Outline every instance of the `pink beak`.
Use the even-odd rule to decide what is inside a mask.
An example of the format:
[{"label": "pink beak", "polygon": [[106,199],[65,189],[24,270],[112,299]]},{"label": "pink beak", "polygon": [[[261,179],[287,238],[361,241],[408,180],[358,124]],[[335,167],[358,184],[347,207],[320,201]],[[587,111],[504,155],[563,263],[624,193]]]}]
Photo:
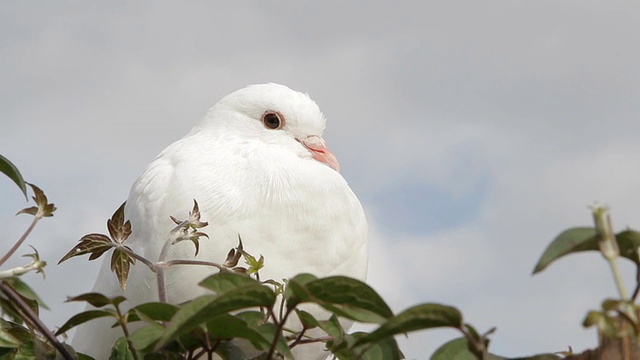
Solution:
[{"label": "pink beak", "polygon": [[339,163],[337,159],[328,149],[325,142],[321,137],[317,136],[310,136],[305,139],[301,140],[297,139],[304,147],[311,151],[312,155],[312,158],[325,164],[333,169],[338,172],[340,171]]}]

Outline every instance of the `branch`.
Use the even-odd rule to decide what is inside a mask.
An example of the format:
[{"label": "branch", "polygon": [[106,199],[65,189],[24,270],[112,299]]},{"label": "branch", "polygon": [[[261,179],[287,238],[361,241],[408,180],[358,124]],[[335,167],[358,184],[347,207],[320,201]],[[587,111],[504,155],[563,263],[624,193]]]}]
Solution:
[{"label": "branch", "polygon": [[640,292],[640,266],[637,266],[636,283],[637,281],[636,287],[631,298],[631,302],[634,304]]},{"label": "branch", "polygon": [[[282,330],[287,319],[290,314],[292,309],[288,309],[283,318],[281,322],[277,324],[277,326],[275,334],[267,356],[267,359],[272,359],[276,349],[278,340],[282,333]],[[269,312],[273,313],[273,309],[269,307]],[[275,320],[275,315],[274,318]]]},{"label": "branch", "polygon": [[66,360],[74,360],[74,358],[63,345],[59,342],[55,336],[40,319],[37,314],[35,314],[29,305],[25,303],[21,296],[13,289],[2,281],[0,281],[0,289],[18,308],[24,320],[28,322],[33,327],[38,329],[41,333],[59,352]]},{"label": "branch", "polygon": [[171,260],[164,263],[167,267],[175,265],[199,265],[215,267],[219,269],[220,270],[228,270],[228,269],[217,263],[205,261],[193,260]]},{"label": "branch", "polygon": [[0,271],[0,280],[3,279],[22,275],[28,272],[36,270],[37,271],[41,271],[41,270],[45,264],[44,262],[38,260],[34,260],[29,264],[2,271]]},{"label": "branch", "polygon": [[127,322],[119,308],[119,304],[115,303],[114,306],[117,316],[117,320],[119,324],[122,329],[129,348],[134,360],[138,360],[137,352],[133,346],[133,344],[130,339],[130,335],[127,326]]},{"label": "branch", "polygon": [[34,228],[37,223],[42,217],[37,215],[36,215],[30,225],[25,232],[18,240],[13,246],[0,260],[0,266],[4,264],[15,252],[29,235]]},{"label": "branch", "polygon": [[138,260],[147,266],[151,271],[156,272],[156,265],[147,259],[124,246],[114,244],[113,247],[121,249],[124,252]]},{"label": "branch", "polygon": [[303,326],[302,330],[300,331],[294,340],[289,346],[290,349],[294,348],[297,345],[301,343],[303,337],[305,332],[306,332],[307,328]]}]

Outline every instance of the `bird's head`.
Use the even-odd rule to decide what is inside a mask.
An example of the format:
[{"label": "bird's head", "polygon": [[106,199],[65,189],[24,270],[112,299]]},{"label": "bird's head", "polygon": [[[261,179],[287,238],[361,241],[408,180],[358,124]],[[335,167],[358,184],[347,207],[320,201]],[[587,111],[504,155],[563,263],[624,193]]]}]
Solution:
[{"label": "bird's head", "polygon": [[317,105],[308,95],[292,90],[285,86],[271,83],[267,84],[252,85],[229,94],[211,108],[201,126],[210,128],[215,131],[223,128],[272,145],[285,147],[302,157],[316,160],[339,172],[339,164],[336,158],[328,149],[322,136],[326,123],[324,116]]}]

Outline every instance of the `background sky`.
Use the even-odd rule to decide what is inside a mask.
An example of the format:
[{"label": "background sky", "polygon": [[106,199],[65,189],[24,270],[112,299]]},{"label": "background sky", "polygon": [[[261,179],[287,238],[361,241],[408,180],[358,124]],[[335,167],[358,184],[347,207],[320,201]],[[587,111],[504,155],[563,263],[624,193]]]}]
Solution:
[{"label": "background sky", "polygon": [[[580,327],[585,313],[617,293],[605,261],[596,253],[569,256],[535,277],[529,274],[546,246],[561,231],[572,226],[592,224],[588,206],[597,203],[610,206],[616,229],[640,226],[640,46],[640,4],[634,1],[466,1],[436,2],[230,2],[213,5],[205,2],[47,2],[35,4],[3,1],[0,6],[0,151],[18,166],[27,180],[39,185],[59,209],[53,218],[43,220],[28,240],[49,263],[46,281],[34,273],[25,276],[52,309],[41,314],[48,325],[58,326],[84,306],[63,303],[66,296],[89,292],[99,265],[79,258],[55,265],[83,234],[106,231],[105,221],[127,197],[130,186],[159,151],[182,136],[224,95],[252,83],[277,82],[312,95],[329,120],[325,137],[342,166],[342,172],[366,208],[371,226],[369,283],[398,311],[424,301],[455,305],[480,332],[497,326],[490,349],[503,357],[596,347],[596,331]],[[28,204],[8,179],[0,180],[0,221],[5,249],[18,237],[32,219],[14,214]],[[426,359],[440,344],[459,335],[451,329],[413,333],[399,341],[408,359]],[[622,264],[629,290],[633,290],[634,267]],[[17,255],[7,267],[28,262]]]}]

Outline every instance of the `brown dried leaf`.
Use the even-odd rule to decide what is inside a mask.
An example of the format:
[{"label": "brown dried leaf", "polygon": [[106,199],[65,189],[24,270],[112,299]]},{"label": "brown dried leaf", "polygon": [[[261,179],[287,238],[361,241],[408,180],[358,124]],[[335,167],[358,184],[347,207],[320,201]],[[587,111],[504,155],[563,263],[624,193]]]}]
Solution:
[{"label": "brown dried leaf", "polygon": [[[119,281],[121,289],[124,291],[126,289],[127,281],[131,265],[135,263],[135,259],[126,252],[122,247],[117,247],[113,253],[111,259],[111,269],[115,274]],[[129,250],[131,250],[127,247],[123,247]]]},{"label": "brown dried leaf", "polygon": [[199,251],[199,239],[197,237],[189,239],[193,242],[193,243],[195,247],[195,252],[194,256],[197,256]]},{"label": "brown dried leaf", "polygon": [[40,210],[43,217],[49,217],[53,216],[53,213],[56,209],[54,204],[49,204],[46,196],[42,190],[34,184],[28,183],[28,184],[32,189],[35,195],[33,198],[36,203],[39,210]]},{"label": "brown dried leaf", "polygon": [[47,217],[51,217],[56,209],[55,205],[48,203],[47,198],[42,190],[35,185],[27,183],[32,189],[35,195],[31,198],[35,201],[37,206],[23,209],[15,215],[24,214],[28,214],[36,216]]},{"label": "brown dried leaf", "polygon": [[232,248],[229,252],[225,261],[222,265],[225,267],[230,268],[235,267],[239,261],[241,254],[240,252],[236,252],[234,248]]},{"label": "brown dried leaf", "polygon": [[224,263],[223,262],[223,266],[230,268],[236,267],[239,260],[244,252],[242,242],[239,234],[239,243],[237,247],[230,250]]},{"label": "brown dried leaf", "polygon": [[200,221],[201,215],[197,201],[194,198],[194,206],[192,210],[189,214],[189,222],[190,227],[194,228],[199,228],[204,227],[208,225],[208,222],[202,222]]},{"label": "brown dried leaf", "polygon": [[59,264],[73,257],[91,253],[89,260],[93,260],[99,258],[104,253],[113,247],[114,245],[110,238],[102,234],[89,234],[82,237],[77,245],[64,256],[58,263]]},{"label": "brown dried leaf", "polygon": [[25,208],[19,211],[19,212],[15,214],[17,215],[25,213],[24,214],[36,215],[38,211],[38,208],[36,207],[28,207],[30,208]]}]

